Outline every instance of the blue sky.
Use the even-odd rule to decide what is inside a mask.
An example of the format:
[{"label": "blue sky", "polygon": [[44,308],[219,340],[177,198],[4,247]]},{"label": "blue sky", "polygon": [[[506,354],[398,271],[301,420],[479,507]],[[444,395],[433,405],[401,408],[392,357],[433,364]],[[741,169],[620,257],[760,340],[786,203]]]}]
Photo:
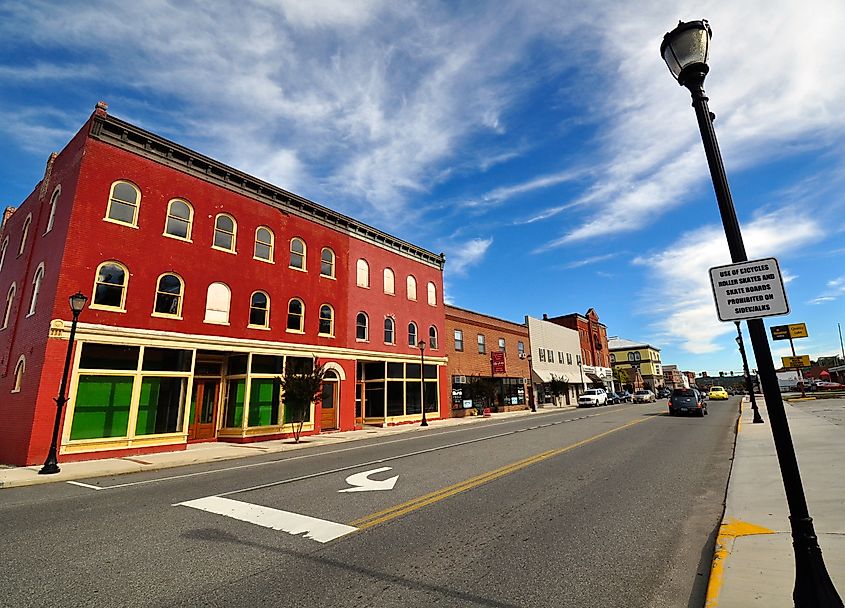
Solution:
[{"label": "blue sky", "polygon": [[[736,0],[729,2],[516,1],[495,3],[356,0],[263,0],[205,3],[187,1],[65,2],[0,2],[0,168],[0,194],[3,204],[18,205],[40,179],[47,156],[64,145],[102,98],[110,104],[110,113],[446,256],[446,301],[514,321],[596,308],[609,333],[661,346],[663,362],[710,373],[740,369],[732,323],[718,323],[706,269],[730,261],[688,92],[675,83],[659,56],[661,37],[680,20],[708,18],[714,31],[706,88],[750,258],[776,256],[785,274],[792,313],[766,323],[807,322],[810,337],[798,342],[799,354],[828,355],[839,353],[837,322],[845,323],[845,110],[845,79],[839,75],[845,50],[845,5],[839,0]],[[774,355],[788,354],[780,341]]]}]

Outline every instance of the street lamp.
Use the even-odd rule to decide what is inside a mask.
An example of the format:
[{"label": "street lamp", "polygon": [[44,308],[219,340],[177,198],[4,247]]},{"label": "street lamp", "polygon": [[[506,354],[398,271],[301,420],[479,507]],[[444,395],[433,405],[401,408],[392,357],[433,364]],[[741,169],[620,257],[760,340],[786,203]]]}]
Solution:
[{"label": "street lamp", "polygon": [[537,411],[535,398],[534,394],[533,377],[532,355],[529,354],[527,357],[529,368],[529,400],[532,413]]},{"label": "street lamp", "polygon": [[420,351],[421,362],[420,375],[420,389],[421,405],[422,415],[421,426],[428,426],[425,409],[424,396],[424,351],[426,347],[426,342],[421,340],[417,345]]},{"label": "street lamp", "polygon": [[[796,575],[793,598],[796,607],[843,607],[842,602],[827,572],[808,509],[793,445],[764,325],[761,318],[747,320],[749,333],[760,373],[761,386],[768,409],[771,427],[789,508],[796,567]],[[709,69],[707,63],[712,32],[707,20],[678,23],[676,28],[665,35],[660,47],[660,54],[675,79],[690,91],[731,257],[734,263],[747,261],[747,256],[731,196],[713,125],[714,115],[710,113],[703,85]]]},{"label": "street lamp", "polygon": [[737,329],[737,336],[735,339],[738,345],[742,360],[747,390],[748,390],[750,396],[751,406],[754,414],[753,423],[762,423],[764,422],[759,412],[755,398],[753,382],[749,371],[745,349],[740,325],[740,321],[734,321]]},{"label": "street lamp", "polygon": [[66,392],[67,381],[78,318],[88,299],[84,294],[78,292],[69,297],[70,308],[73,316],[63,373],[60,385],[59,395],[55,399],[57,407],[52,436],[51,445],[43,467],[39,470],[39,474],[52,474],[59,473],[60,469],[57,463],[57,448],[58,434],[64,405],[67,401]]}]

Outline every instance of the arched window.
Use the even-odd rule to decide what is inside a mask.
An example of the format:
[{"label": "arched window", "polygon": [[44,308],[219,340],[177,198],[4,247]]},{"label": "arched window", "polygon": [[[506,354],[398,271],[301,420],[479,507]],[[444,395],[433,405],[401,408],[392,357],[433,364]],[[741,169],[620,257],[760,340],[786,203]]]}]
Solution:
[{"label": "arched window", "polygon": [[304,241],[299,238],[292,238],[290,242],[290,260],[289,267],[300,270],[306,270],[306,246]]},{"label": "arched window", "polygon": [[12,308],[16,291],[16,284],[13,282],[10,287],[7,296],[5,306],[2,326],[0,326],[0,329],[5,329],[8,325],[10,319],[11,313]]},{"label": "arched window", "polygon": [[32,219],[31,213],[27,215],[27,216],[23,224],[22,231],[21,240],[19,248],[18,255],[22,255],[24,251]]},{"label": "arched window", "polygon": [[204,322],[218,324],[228,324],[231,298],[231,292],[229,288],[226,284],[220,282],[216,282],[209,285],[207,292],[206,308]]},{"label": "arched window", "polygon": [[274,234],[269,228],[262,226],[256,228],[254,250],[254,258],[260,260],[272,262],[273,260],[274,242]]},{"label": "arched window", "polygon": [[166,235],[181,239],[190,241],[192,228],[193,210],[190,204],[184,200],[174,199],[169,202],[168,206],[165,230]]},{"label": "arched window", "polygon": [[215,220],[215,228],[214,233],[213,248],[231,252],[235,252],[237,231],[237,224],[233,217],[226,214],[219,214]]},{"label": "arched window", "polygon": [[249,326],[254,327],[260,327],[265,328],[269,326],[269,297],[264,291],[256,291],[251,295],[250,304]]},{"label": "arched window", "polygon": [[19,358],[15,368],[14,375],[14,383],[13,388],[11,392],[15,393],[20,392],[22,385],[23,376],[25,371],[25,356],[21,355]]},{"label": "arched window", "polygon": [[386,317],[384,321],[384,344],[395,344],[395,323],[392,317]]},{"label": "arched window", "polygon": [[365,312],[358,312],[356,319],[356,339],[362,341],[368,341],[368,318]]},{"label": "arched window", "polygon": [[390,268],[384,268],[383,274],[384,294],[395,295],[395,276],[393,270]]},{"label": "arched window", "polygon": [[169,273],[160,275],[158,280],[156,296],[154,308],[154,314],[175,317],[181,317],[181,312],[184,286],[182,278],[175,274]]},{"label": "arched window", "polygon": [[408,325],[408,345],[412,347],[416,347],[418,342],[418,329],[416,323],[410,322]]},{"label": "arched window", "polygon": [[408,300],[417,301],[417,285],[415,277],[412,275],[408,275],[406,282],[406,286],[407,296]]},{"label": "arched window", "polygon": [[50,203],[50,210],[48,218],[47,225],[45,229],[44,234],[46,234],[52,230],[54,223],[55,214],[58,201],[61,191],[61,187],[59,184],[55,189],[51,198]]},{"label": "arched window", "polygon": [[617,363],[616,362],[616,355],[612,353],[610,354],[610,358],[611,364]]},{"label": "arched window", "polygon": [[429,331],[429,347],[434,350],[438,348],[438,337],[437,330],[435,326],[430,326]]},{"label": "arched window", "polygon": [[126,267],[115,261],[103,262],[98,268],[97,272],[93,302],[92,306],[120,310],[125,310],[125,300],[129,273]]},{"label": "arched window", "polygon": [[116,222],[134,226],[137,226],[138,213],[141,197],[140,192],[136,186],[128,182],[122,181],[118,181],[113,183],[111,187],[106,219]]},{"label": "arched window", "polygon": [[321,250],[321,262],[320,275],[324,277],[335,278],[335,255],[332,249],[326,247]]},{"label": "arched window", "polygon": [[437,306],[436,285],[432,282],[428,282],[427,287],[427,301],[429,305],[433,306]]},{"label": "arched window", "polygon": [[37,268],[33,277],[33,289],[28,314],[27,316],[33,315],[36,311],[37,300],[39,295],[42,280],[44,275],[45,269],[43,261]]},{"label": "arched window", "polygon": [[294,298],[289,301],[288,310],[287,331],[295,332],[304,333],[304,304],[299,298]]},{"label": "arched window", "polygon": [[356,285],[359,287],[369,288],[369,266],[366,260],[362,259],[358,259],[356,265]]},{"label": "arched window", "polygon": [[332,306],[325,304],[320,307],[319,324],[318,334],[325,336],[334,336],[334,312]]},{"label": "arched window", "polygon": [[9,240],[8,235],[4,240],[2,246],[0,249],[0,269],[1,271],[4,264],[6,253],[8,248]]}]

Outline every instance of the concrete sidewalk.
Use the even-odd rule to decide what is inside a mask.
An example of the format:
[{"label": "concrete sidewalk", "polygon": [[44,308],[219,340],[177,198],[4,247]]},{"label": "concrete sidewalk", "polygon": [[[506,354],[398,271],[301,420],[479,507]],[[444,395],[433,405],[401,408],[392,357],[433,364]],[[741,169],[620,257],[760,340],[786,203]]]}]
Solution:
[{"label": "concrete sidewalk", "polygon": [[[717,541],[705,608],[741,608],[756,606],[792,608],[795,567],[787,504],[766,407],[762,399],[757,398],[764,424],[752,424],[753,414],[749,402],[743,400],[734,459],[728,488],[725,511]],[[827,569],[840,595],[845,597],[845,453],[845,427],[801,410],[799,402],[785,407],[809,509]]]},{"label": "concrete sidewalk", "polygon": [[539,408],[537,413],[526,410],[494,414],[490,417],[473,416],[462,418],[449,418],[430,421],[426,429],[415,423],[388,427],[366,427],[360,430],[327,433],[303,437],[297,445],[292,438],[244,444],[218,442],[191,444],[185,450],[105,459],[63,463],[59,455],[60,473],[49,475],[38,475],[41,465],[33,466],[0,468],[0,489],[14,487],[141,472],[284,452],[366,439],[378,436],[386,437],[413,432],[424,432],[429,429],[439,429],[469,424],[484,423],[522,416],[556,412],[575,408],[575,406]]}]

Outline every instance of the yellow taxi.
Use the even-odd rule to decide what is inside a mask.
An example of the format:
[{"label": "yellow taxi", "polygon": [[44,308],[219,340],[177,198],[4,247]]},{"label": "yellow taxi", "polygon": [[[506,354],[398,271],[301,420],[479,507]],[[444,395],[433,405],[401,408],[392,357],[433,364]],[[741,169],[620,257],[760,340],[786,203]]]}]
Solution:
[{"label": "yellow taxi", "polygon": [[729,396],[726,390],[721,386],[712,386],[709,391],[708,398],[712,400],[728,400]]}]

